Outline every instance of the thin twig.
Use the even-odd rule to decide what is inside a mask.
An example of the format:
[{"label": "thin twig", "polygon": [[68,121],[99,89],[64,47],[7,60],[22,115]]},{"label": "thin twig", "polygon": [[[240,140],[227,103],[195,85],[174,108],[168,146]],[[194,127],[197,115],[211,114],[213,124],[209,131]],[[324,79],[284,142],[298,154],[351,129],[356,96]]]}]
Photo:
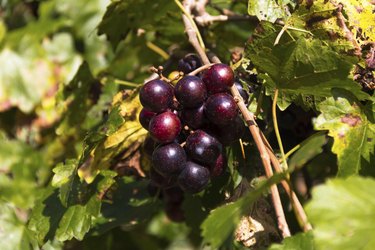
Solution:
[{"label": "thin twig", "polygon": [[[299,200],[294,191],[293,191],[289,182],[285,180],[281,180],[281,184],[288,195],[290,199],[294,212],[298,221],[304,232],[306,232],[313,229],[312,228],[312,227],[308,220],[307,216]],[[278,160],[270,148],[267,147],[267,150],[271,158],[271,161],[274,168],[277,173],[281,173],[283,171]]]},{"label": "thin twig", "polygon": [[213,65],[215,64],[213,63],[209,63],[211,64],[205,64],[202,66],[189,73],[188,75],[195,75],[209,68]]}]

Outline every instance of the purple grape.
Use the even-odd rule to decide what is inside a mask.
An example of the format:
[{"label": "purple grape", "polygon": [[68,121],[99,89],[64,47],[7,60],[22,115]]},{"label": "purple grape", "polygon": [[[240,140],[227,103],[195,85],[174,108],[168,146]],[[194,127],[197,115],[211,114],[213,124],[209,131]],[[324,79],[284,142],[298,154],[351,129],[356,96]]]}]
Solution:
[{"label": "purple grape", "polygon": [[224,93],[220,93],[210,96],[207,100],[205,106],[205,113],[209,120],[213,123],[217,125],[225,125],[229,124],[237,117],[238,113],[237,106],[235,101],[233,97],[228,94]]},{"label": "purple grape", "polygon": [[186,141],[186,145],[185,146],[187,154],[194,160],[201,163],[209,165],[214,163],[220,154],[222,150],[222,146],[220,142],[216,138],[201,130],[196,130],[195,132],[189,135]]},{"label": "purple grape", "polygon": [[179,144],[175,143],[171,143],[169,144],[160,146],[153,152],[152,159],[152,163],[154,168],[159,174],[163,176],[168,177],[175,175],[177,175],[182,171],[185,166],[187,157],[185,152],[183,148]]},{"label": "purple grape", "polygon": [[172,112],[168,111],[157,115],[153,118],[151,120],[149,126],[149,131],[152,138],[156,141],[164,144],[167,143],[174,141],[179,134],[181,130],[181,123],[177,115]]},{"label": "purple grape", "polygon": [[190,108],[198,107],[203,103],[206,98],[207,94],[206,93],[206,88],[204,84],[200,78],[196,76],[188,76],[190,75],[183,77],[177,84],[174,91],[175,93],[176,98],[183,107]]},{"label": "purple grape", "polygon": [[139,95],[141,104],[148,110],[153,112],[158,113],[165,111],[172,105],[173,101],[173,88],[169,85],[163,81],[159,79],[155,79],[150,81],[143,85],[140,91]]},{"label": "purple grape", "polygon": [[149,127],[149,124],[151,120],[156,114],[157,113],[149,111],[144,108],[143,108],[140,113],[139,116],[139,120],[143,128],[145,128],[147,131]]},{"label": "purple grape", "polygon": [[230,88],[234,83],[234,73],[230,67],[228,65],[224,64],[216,64],[214,65],[204,72],[202,79],[206,86],[206,88],[208,92],[208,94],[212,94],[224,92],[228,91]]},{"label": "purple grape", "polygon": [[186,192],[193,193],[197,193],[203,190],[208,183],[210,178],[210,173],[208,169],[200,165],[190,161],[186,162],[186,166],[179,176],[178,179],[178,183],[182,190]]},{"label": "purple grape", "polygon": [[201,128],[206,125],[207,121],[207,119],[204,113],[204,104],[201,105],[201,106],[197,108],[187,109],[183,109],[181,112],[181,118],[183,123],[184,123],[192,129],[196,129]]},{"label": "purple grape", "polygon": [[178,71],[181,71],[187,74],[203,65],[201,63],[201,62],[198,56],[194,55],[195,54],[192,54],[188,55],[178,61],[178,65],[177,67]]}]

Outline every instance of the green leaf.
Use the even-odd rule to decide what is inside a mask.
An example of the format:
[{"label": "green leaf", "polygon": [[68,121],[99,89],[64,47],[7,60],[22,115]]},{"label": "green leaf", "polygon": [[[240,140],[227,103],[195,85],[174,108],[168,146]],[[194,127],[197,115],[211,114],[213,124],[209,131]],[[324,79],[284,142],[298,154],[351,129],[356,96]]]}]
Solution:
[{"label": "green leaf", "polygon": [[[36,240],[33,235],[25,225],[25,223],[22,219],[18,217],[15,211],[17,208],[7,204],[0,203],[0,232],[1,250],[27,250],[38,249]],[[26,212],[24,211],[18,210],[19,215]]]},{"label": "green leaf", "polygon": [[297,152],[294,153],[290,159],[288,166],[293,169],[297,167],[299,167],[303,166],[310,160],[323,151],[322,147],[326,144],[326,137],[325,133],[320,133],[315,134],[311,136],[305,140],[300,144],[300,147]]},{"label": "green leaf", "polygon": [[202,232],[202,237],[204,238],[204,242],[208,243],[214,249],[220,247],[225,241],[233,232],[242,215],[249,211],[256,200],[264,193],[274,184],[277,183],[286,176],[286,173],[280,173],[282,174],[277,174],[268,180],[262,183],[256,188],[250,191],[242,197],[233,203],[227,204],[216,209],[211,211],[210,214],[202,224],[201,226]]},{"label": "green leaf", "polygon": [[267,94],[272,95],[275,88],[280,89],[280,97],[285,96],[287,103],[295,100],[300,95],[319,97],[326,97],[331,96],[331,88],[338,88],[346,89],[352,92],[361,100],[370,98],[367,94],[361,91],[360,86],[352,80],[350,73],[357,59],[354,57],[345,56],[339,53],[330,45],[325,43],[317,38],[313,39],[306,37],[304,32],[292,33],[296,37],[292,39],[288,36],[284,35],[278,45],[273,45],[280,30],[280,29],[264,22],[259,32],[255,34],[246,47],[246,57],[250,59],[259,73],[265,73],[258,76],[266,81]]},{"label": "green leaf", "polygon": [[315,250],[313,238],[313,233],[310,231],[306,233],[299,233],[290,237],[284,239],[282,243],[283,244],[273,244],[268,250]]},{"label": "green leaf", "polygon": [[[22,208],[29,208],[33,207],[34,202],[37,196],[39,188],[49,175],[49,169],[41,153],[38,152],[28,145],[20,141],[12,140],[0,140],[0,198],[18,206]],[[21,193],[19,189],[23,190]]]},{"label": "green leaf", "polygon": [[122,178],[117,181],[116,192],[114,193],[110,203],[103,203],[100,215],[95,219],[93,228],[90,234],[101,234],[115,227],[122,225],[123,228],[132,228],[150,218],[159,206],[158,202],[152,202],[148,193],[147,192],[147,187],[148,181],[133,181],[128,178]]},{"label": "green leaf", "polygon": [[334,91],[333,96],[322,102],[318,107],[321,113],[314,121],[315,130],[328,130],[330,135],[334,140],[332,151],[338,156],[338,171],[337,175],[342,177],[357,174],[364,168],[374,167],[371,163],[374,156],[375,140],[375,126],[372,116],[372,111],[369,107],[365,107],[360,103],[349,93],[341,91]]},{"label": "green leaf", "polygon": [[309,219],[314,226],[314,240],[318,249],[344,250],[361,249],[368,250],[373,249],[375,242],[375,199],[373,193],[375,189],[375,180],[370,178],[355,177],[351,177],[346,179],[333,179],[324,184],[313,189],[311,202],[306,207],[306,211]]},{"label": "green leaf", "polygon": [[[260,21],[265,21],[274,22],[279,18],[283,18],[287,16],[287,14],[285,10],[285,8],[288,3],[288,2],[284,3],[284,1],[266,0],[258,0],[260,1],[249,0],[248,3],[248,14],[250,15],[257,16]],[[284,5],[279,5],[279,4],[283,4]]]},{"label": "green leaf", "polygon": [[168,17],[168,13],[174,11],[176,13],[177,7],[173,1],[165,0],[150,3],[149,1],[143,0],[129,0],[125,1],[117,1],[113,2],[108,6],[105,14],[98,28],[98,35],[106,34],[109,41],[111,42],[112,46],[116,48],[119,42],[124,39],[132,31],[136,31],[140,28],[145,30],[156,28],[160,21]]},{"label": "green leaf", "polygon": [[[50,240],[56,239],[60,241],[65,241],[74,238],[82,240],[93,224],[93,220],[99,216],[101,205],[100,197],[105,193],[114,182],[113,178],[117,174],[111,171],[103,171],[91,185],[75,186],[71,188],[79,190],[71,190],[72,193],[80,196],[78,197],[74,197],[66,207],[61,201],[58,190],[51,187],[47,188],[44,194],[33,209],[29,223],[29,229],[34,232],[40,245],[41,245]],[[67,185],[64,181],[56,181],[56,185]],[[58,179],[62,180],[63,178]]]}]

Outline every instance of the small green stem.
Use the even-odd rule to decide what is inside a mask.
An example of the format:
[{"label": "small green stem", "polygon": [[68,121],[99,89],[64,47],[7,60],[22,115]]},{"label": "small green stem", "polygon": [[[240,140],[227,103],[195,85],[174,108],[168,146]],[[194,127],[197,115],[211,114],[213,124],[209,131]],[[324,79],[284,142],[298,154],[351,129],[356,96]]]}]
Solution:
[{"label": "small green stem", "polygon": [[115,78],[114,83],[121,85],[127,86],[130,87],[138,87],[140,84],[127,81],[119,80],[120,79],[116,79]]},{"label": "small green stem", "polygon": [[283,162],[283,167],[285,171],[286,169],[287,171],[288,167],[286,159],[281,138],[279,131],[276,112],[278,93],[278,89],[275,89],[274,98],[272,106],[272,113],[274,128],[276,136],[280,150],[282,156]]},{"label": "small green stem", "polygon": [[169,58],[169,54],[166,52],[161,48],[155,44],[151,42],[147,42],[146,45],[147,47],[153,51],[161,56],[164,60],[168,60]]},{"label": "small green stem", "polygon": [[263,102],[264,96],[264,91],[263,91],[264,89],[263,85],[262,85],[259,96],[257,101],[257,105],[256,110],[254,114],[255,118],[256,117],[260,114],[261,108]]},{"label": "small green stem", "polygon": [[285,154],[285,157],[286,159],[289,158],[290,154],[291,155],[301,147],[301,146],[302,145],[298,144]]}]

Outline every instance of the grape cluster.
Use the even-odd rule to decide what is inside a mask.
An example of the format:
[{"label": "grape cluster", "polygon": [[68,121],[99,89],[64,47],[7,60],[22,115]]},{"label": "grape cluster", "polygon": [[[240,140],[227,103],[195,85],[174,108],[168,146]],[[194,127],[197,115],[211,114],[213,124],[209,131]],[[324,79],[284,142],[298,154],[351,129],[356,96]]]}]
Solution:
[{"label": "grape cluster", "polygon": [[[151,160],[152,164],[150,175],[152,189],[159,189],[167,201],[166,208],[167,213],[177,221],[183,217],[177,208],[181,205],[184,192],[197,193],[203,190],[212,178],[222,174],[226,166],[226,159],[223,148],[241,137],[244,131],[245,126],[239,114],[235,100],[230,94],[229,89],[234,83],[234,73],[228,65],[222,64],[215,64],[202,73],[201,77],[186,75],[179,80],[175,86],[159,79],[149,81],[140,89],[140,100],[143,106],[139,119],[143,127],[148,130],[154,144]],[[199,64],[193,65],[189,64],[186,74]]]}]

